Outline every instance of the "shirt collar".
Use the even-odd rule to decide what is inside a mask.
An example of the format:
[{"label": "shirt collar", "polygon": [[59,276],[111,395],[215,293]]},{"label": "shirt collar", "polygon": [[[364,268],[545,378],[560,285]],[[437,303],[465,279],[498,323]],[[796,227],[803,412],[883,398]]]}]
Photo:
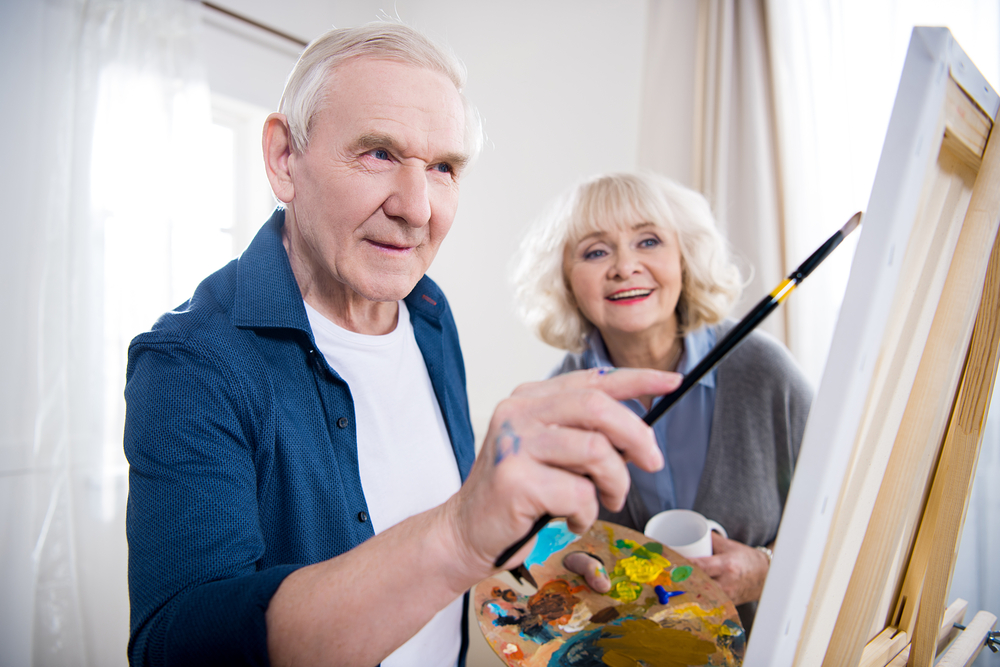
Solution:
[{"label": "shirt collar", "polygon": [[[714,327],[703,327],[684,336],[684,350],[677,366],[677,372],[685,375],[695,368],[700,361],[706,356],[716,343],[716,332]],[[595,328],[587,337],[587,347],[584,353],[584,362],[587,367],[609,367],[614,366],[611,362],[603,338]],[[699,380],[699,384],[707,387],[715,388],[716,373],[714,369]]]},{"label": "shirt collar", "polygon": [[280,206],[258,232],[247,248],[238,259],[236,294],[234,306],[234,321],[237,326],[252,328],[288,328],[311,332],[300,290],[294,276],[282,239],[285,211]]}]

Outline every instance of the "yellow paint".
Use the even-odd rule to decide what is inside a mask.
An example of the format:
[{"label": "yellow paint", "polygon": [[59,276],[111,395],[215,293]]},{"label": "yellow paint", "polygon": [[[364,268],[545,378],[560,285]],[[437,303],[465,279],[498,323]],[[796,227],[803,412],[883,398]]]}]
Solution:
[{"label": "yellow paint", "polygon": [[656,564],[651,560],[632,556],[618,561],[615,566],[614,575],[619,576],[624,575],[634,582],[643,583],[649,582],[657,578],[663,570],[663,567]]},{"label": "yellow paint", "polygon": [[604,528],[608,535],[608,542],[609,550],[612,555],[618,555],[619,551],[615,545],[616,539],[613,530],[609,525],[605,525]]},{"label": "yellow paint", "polygon": [[650,552],[649,561],[664,569],[671,567],[672,563],[661,555],[657,554],[654,552]]},{"label": "yellow paint", "polygon": [[[725,608],[721,606],[710,609],[704,609],[696,603],[690,602],[689,603],[679,604],[664,609],[649,617],[655,621],[659,621],[667,617],[697,619],[704,621],[710,618],[717,618],[724,621],[726,617]],[[706,622],[706,626],[712,625]]]},{"label": "yellow paint", "polygon": [[637,599],[642,590],[642,586],[630,581],[622,581],[615,585],[610,594],[611,596],[619,599],[624,602],[631,602]]}]

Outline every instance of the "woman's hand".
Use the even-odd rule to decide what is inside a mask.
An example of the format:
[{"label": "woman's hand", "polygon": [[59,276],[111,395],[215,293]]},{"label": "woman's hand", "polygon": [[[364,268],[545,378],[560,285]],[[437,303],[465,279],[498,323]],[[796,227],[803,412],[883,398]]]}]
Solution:
[{"label": "woman's hand", "polygon": [[769,570],[770,561],[765,554],[754,548],[733,540],[728,539],[713,531],[712,536],[713,556],[692,558],[691,562],[699,566],[717,583],[736,605],[759,599]]},{"label": "woman's hand", "polygon": [[611,587],[610,579],[603,562],[596,557],[584,552],[571,552],[564,557],[563,565],[567,570],[583,576],[586,582],[591,589],[599,593],[607,593]]}]

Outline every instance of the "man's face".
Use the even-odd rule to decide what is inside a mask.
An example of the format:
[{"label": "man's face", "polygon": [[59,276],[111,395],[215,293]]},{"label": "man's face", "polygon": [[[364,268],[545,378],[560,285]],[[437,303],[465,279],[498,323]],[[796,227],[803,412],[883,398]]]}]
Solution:
[{"label": "man's face", "polygon": [[467,159],[464,144],[465,117],[462,101],[454,85],[442,74],[393,61],[363,58],[349,61],[334,71],[325,90],[326,100],[313,120],[308,149],[288,157],[288,168],[294,192],[287,205],[285,242],[297,281],[307,301],[336,314],[363,300],[381,302],[399,300],[409,293],[429,267],[453,221],[458,205],[460,171]]}]

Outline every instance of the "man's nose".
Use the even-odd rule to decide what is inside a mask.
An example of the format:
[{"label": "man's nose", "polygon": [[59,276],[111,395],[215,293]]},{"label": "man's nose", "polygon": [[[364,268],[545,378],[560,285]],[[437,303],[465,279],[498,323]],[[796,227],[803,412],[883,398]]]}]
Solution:
[{"label": "man's nose", "polygon": [[420,227],[426,225],[429,221],[431,214],[427,177],[423,168],[415,165],[401,165],[397,172],[392,191],[383,205],[383,211],[387,216],[401,219],[411,227]]}]

